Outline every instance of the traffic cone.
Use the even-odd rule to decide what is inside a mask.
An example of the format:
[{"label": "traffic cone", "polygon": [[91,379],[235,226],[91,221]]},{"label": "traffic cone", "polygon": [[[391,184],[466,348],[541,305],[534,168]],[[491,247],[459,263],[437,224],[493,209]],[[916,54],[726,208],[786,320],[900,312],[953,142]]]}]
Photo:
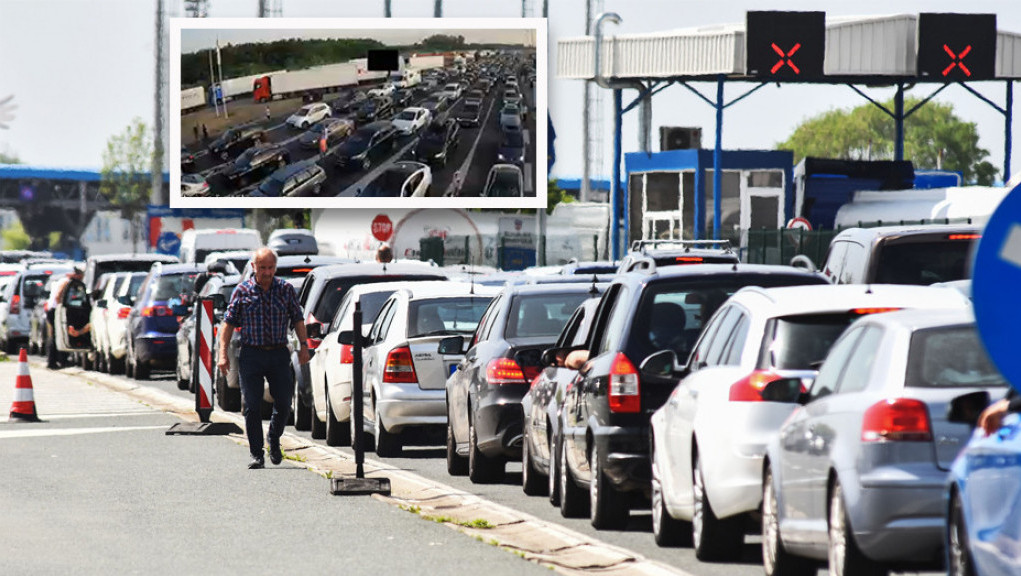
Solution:
[{"label": "traffic cone", "polygon": [[20,420],[28,422],[40,422],[37,414],[33,394],[33,387],[27,361],[27,353],[25,348],[21,348],[19,356],[19,364],[16,382],[14,400],[11,408],[9,420]]}]

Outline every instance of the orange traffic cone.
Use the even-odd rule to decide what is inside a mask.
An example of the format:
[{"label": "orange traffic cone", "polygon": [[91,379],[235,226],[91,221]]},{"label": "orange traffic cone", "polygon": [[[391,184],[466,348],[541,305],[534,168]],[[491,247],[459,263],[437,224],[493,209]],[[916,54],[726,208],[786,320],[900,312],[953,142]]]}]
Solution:
[{"label": "orange traffic cone", "polygon": [[14,397],[10,413],[10,420],[19,420],[31,422],[36,422],[40,421],[37,414],[33,394],[33,387],[27,361],[27,353],[25,348],[21,348],[19,356],[19,364]]}]

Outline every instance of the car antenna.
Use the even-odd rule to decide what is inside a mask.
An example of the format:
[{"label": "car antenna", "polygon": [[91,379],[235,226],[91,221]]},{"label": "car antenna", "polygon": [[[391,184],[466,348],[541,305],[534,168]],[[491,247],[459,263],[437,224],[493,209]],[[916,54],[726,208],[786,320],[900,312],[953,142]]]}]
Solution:
[{"label": "car antenna", "polygon": [[593,274],[592,279],[592,284],[589,290],[589,294],[594,297],[599,294],[596,284],[598,279],[596,274]]}]

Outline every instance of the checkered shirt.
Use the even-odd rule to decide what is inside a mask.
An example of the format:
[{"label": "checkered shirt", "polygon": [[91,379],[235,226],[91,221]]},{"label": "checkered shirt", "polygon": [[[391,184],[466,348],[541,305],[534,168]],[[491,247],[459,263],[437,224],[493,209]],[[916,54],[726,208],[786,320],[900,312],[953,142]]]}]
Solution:
[{"label": "checkered shirt", "polygon": [[302,320],[303,316],[296,292],[290,284],[278,278],[274,278],[269,290],[265,291],[256,283],[254,277],[236,286],[224,317],[224,321],[240,329],[241,345],[256,346],[269,346],[286,345],[288,330],[294,323]]}]

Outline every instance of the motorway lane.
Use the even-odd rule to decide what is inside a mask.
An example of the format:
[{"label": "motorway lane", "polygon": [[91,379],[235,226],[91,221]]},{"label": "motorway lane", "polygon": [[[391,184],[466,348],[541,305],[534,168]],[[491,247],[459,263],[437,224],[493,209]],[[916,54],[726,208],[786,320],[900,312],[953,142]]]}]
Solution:
[{"label": "motorway lane", "polygon": [[[496,161],[501,138],[499,119],[500,97],[502,85],[492,87],[483,103],[484,116],[480,120],[480,127],[462,127],[457,148],[445,164],[432,166],[433,183],[430,194],[435,197],[451,190],[456,171],[461,173],[461,196],[478,196],[483,189],[489,169]],[[352,197],[390,163],[411,158],[411,154],[417,135],[398,137],[393,152],[385,161],[377,163],[367,174],[361,171],[343,171],[336,168],[330,158],[342,141],[337,142],[329,148],[325,158],[316,161],[327,170],[327,179],[322,196]],[[304,132],[282,122],[277,118],[266,124],[268,142],[285,146],[290,154],[291,163],[310,159],[320,156],[319,151],[299,146],[299,138]],[[536,149],[534,138],[534,89],[523,95],[530,112],[526,121],[526,158],[530,161],[525,165],[526,195],[535,194],[532,172]],[[196,155],[196,170],[205,177],[222,168],[226,164],[200,150]],[[223,195],[245,196],[259,186],[257,181],[245,183],[244,187],[235,191],[225,191]],[[462,101],[458,100],[448,109],[451,117],[455,116]],[[412,101],[411,107],[425,101],[423,97]]]},{"label": "motorway lane", "polygon": [[[452,477],[446,472],[445,449],[441,444],[426,446],[407,446],[401,458],[377,459],[374,453],[366,452],[366,459],[375,459],[491,501],[532,515],[544,521],[553,523],[626,549],[646,557],[679,568],[696,576],[762,576],[760,537],[748,536],[732,563],[703,563],[696,559],[691,548],[660,548],[654,543],[651,526],[651,513],[643,509],[633,510],[629,524],[625,530],[595,530],[587,519],[568,519],[561,516],[558,508],[551,507],[546,497],[531,497],[524,494],[521,488],[521,466],[519,462],[508,463],[505,480],[499,484],[475,485],[465,477]],[[190,394],[177,390],[173,373],[155,373],[153,380],[144,383],[179,396],[193,398]],[[325,440],[312,440],[309,432],[299,432],[288,426],[288,432],[298,435],[309,441],[325,445]],[[903,572],[898,574],[916,574],[920,576],[937,576],[942,572]],[[828,573],[821,567],[817,576],[824,576]],[[344,448],[343,452],[353,454],[350,449]]]}]

